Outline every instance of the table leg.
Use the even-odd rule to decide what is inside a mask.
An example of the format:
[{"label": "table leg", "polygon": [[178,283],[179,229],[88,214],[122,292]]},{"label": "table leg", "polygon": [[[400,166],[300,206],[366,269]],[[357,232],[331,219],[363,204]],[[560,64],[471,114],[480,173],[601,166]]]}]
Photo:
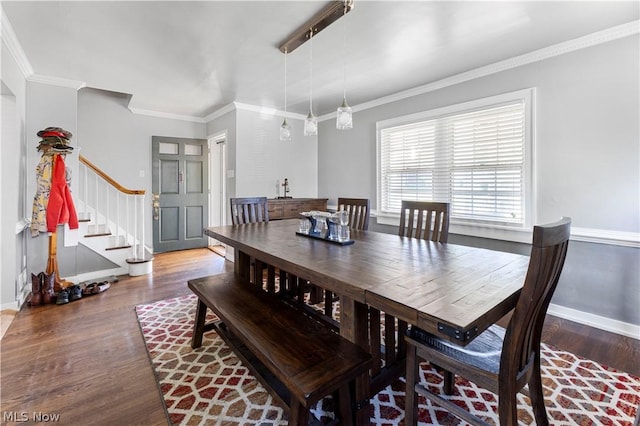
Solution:
[{"label": "table leg", "polygon": [[251,278],[251,261],[250,256],[234,247],[234,271],[236,275],[244,282],[249,282]]},{"label": "table leg", "polygon": [[[341,336],[355,343],[359,346],[368,351],[370,351],[368,337],[368,310],[366,305],[358,302],[341,294],[340,301],[340,332]],[[369,386],[370,378],[369,374],[363,374],[356,379],[355,399],[356,409],[354,413],[355,419],[354,424],[359,425],[367,424],[370,422],[369,415],[369,408],[370,388]]]}]

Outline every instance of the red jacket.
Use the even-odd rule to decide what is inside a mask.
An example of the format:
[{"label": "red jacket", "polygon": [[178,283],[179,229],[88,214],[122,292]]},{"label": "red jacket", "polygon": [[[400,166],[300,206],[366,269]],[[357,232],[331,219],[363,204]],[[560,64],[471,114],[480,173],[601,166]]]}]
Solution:
[{"label": "red jacket", "polygon": [[54,159],[50,194],[47,209],[47,228],[48,232],[56,232],[57,225],[68,223],[70,229],[78,229],[78,220],[72,196],[66,181],[66,167],[62,155],[56,155]]}]

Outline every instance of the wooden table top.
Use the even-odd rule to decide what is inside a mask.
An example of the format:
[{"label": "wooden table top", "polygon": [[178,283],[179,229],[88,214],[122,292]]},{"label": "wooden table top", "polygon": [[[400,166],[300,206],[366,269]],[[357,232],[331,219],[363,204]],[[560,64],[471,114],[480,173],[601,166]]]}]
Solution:
[{"label": "wooden table top", "polygon": [[513,309],[522,286],[529,260],[527,256],[458,245],[436,243],[429,241],[370,231],[351,231],[354,244],[343,246],[297,235],[298,220],[285,220],[266,223],[208,228],[206,234],[262,261],[312,282],[341,296],[347,296],[453,341],[464,344]]}]

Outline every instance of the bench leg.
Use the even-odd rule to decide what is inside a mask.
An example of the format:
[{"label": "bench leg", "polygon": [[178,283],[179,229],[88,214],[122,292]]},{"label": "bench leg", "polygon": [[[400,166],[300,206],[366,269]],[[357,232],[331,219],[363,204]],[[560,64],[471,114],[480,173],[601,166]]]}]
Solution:
[{"label": "bench leg", "polygon": [[202,344],[203,335],[205,328],[205,323],[207,307],[205,303],[198,299],[195,318],[191,346],[193,348],[199,348]]},{"label": "bench leg", "polygon": [[288,425],[291,426],[307,426],[309,421],[309,411],[296,399],[292,396],[290,403],[290,409]]}]

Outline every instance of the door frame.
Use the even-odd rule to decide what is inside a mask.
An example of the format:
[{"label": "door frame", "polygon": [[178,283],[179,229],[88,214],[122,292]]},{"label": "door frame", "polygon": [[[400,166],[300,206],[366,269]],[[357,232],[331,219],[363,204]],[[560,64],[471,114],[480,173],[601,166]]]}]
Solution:
[{"label": "door frame", "polygon": [[[226,178],[227,172],[227,151],[226,147],[227,137],[227,130],[223,130],[208,137],[209,153],[209,211],[208,226],[221,226],[227,224],[227,182]],[[219,241],[209,237],[208,247],[221,246],[226,249],[226,245]]]},{"label": "door frame", "polygon": [[[208,237],[202,232],[209,219],[209,187],[210,179],[208,175],[210,168],[209,163],[208,140],[204,138],[195,138],[156,136],[152,136],[152,210],[153,214],[152,225],[154,253],[203,247],[207,247]],[[163,216],[161,211],[164,207],[177,209],[176,230],[177,238],[170,240],[161,240]],[[163,155],[168,157],[163,160],[177,162],[177,168],[173,176],[175,192],[165,192],[161,183],[161,179]],[[189,222],[187,208],[193,208],[202,207],[202,213],[196,228]],[[188,166],[199,161],[202,165],[199,172],[192,176]],[[192,177],[198,177],[200,186],[199,191],[189,191],[189,182],[195,182]],[[177,146],[177,152],[161,152],[161,147],[163,143]],[[199,146],[199,151],[186,152],[190,146]],[[189,236],[189,231],[197,230],[198,237]]]}]

